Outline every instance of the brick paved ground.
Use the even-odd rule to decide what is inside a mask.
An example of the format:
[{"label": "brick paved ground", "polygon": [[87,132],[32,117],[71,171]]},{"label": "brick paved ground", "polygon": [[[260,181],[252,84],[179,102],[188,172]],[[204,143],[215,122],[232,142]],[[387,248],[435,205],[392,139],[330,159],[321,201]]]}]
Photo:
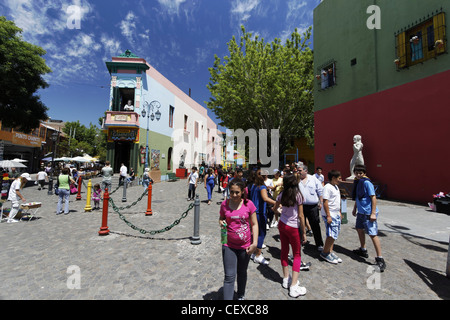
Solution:
[{"label": "brick paved ground", "polygon": [[[132,299],[185,300],[216,300],[222,297],[223,272],[218,221],[220,194],[214,192],[212,205],[207,205],[205,188],[200,184],[197,191],[203,201],[200,206],[200,245],[192,245],[189,238],[193,235],[194,209],[173,229],[158,235],[143,234],[130,228],[110,209],[108,224],[111,234],[100,238],[98,234],[101,223],[101,211],[85,213],[86,194],[84,189],[81,202],[71,196],[69,215],[55,215],[57,196],[47,196],[47,190],[38,191],[36,187],[25,188],[24,193],[27,201],[40,201],[44,203],[38,214],[39,219],[12,224],[0,223],[0,239],[2,246],[0,253],[0,299],[69,299],[128,300]],[[335,251],[343,260],[342,264],[332,265],[320,260],[314,245],[304,246],[302,260],[312,263],[311,269],[300,273],[301,284],[307,288],[307,294],[297,300],[351,300],[355,299],[400,300],[418,299],[437,300],[450,298],[450,280],[445,276],[450,228],[450,216],[433,212],[424,207],[379,200],[380,214],[380,233],[383,252],[387,265],[386,271],[380,274],[373,271],[374,249],[368,238],[369,259],[358,258],[351,252],[359,245],[354,225],[354,219],[350,214],[349,223],[342,226],[341,234],[335,246]],[[121,210],[126,219],[139,228],[147,230],[159,230],[171,224],[188,208],[186,180],[154,184],[153,190],[153,216],[145,216],[147,202],[145,198],[130,209]],[[254,300],[293,300],[281,286],[280,244],[277,229],[269,229],[263,256],[270,259],[270,265],[264,266],[250,262],[246,298]],[[128,189],[126,204],[122,202],[122,189],[111,196],[118,206],[131,205],[145,190],[139,185]],[[68,289],[68,281],[74,274],[72,270],[80,270],[80,289]],[[348,208],[354,204],[349,200]]]}]

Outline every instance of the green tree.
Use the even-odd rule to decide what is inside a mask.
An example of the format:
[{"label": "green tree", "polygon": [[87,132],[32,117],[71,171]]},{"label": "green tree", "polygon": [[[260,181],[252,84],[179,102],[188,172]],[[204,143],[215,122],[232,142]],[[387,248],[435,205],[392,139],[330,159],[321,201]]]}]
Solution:
[{"label": "green tree", "polygon": [[4,16],[0,16],[0,86],[2,93],[0,96],[0,119],[5,126],[17,128],[21,131],[25,132],[29,132],[38,127],[41,120],[45,120],[48,118],[47,113],[48,108],[40,101],[40,97],[34,94],[37,90],[46,88],[49,86],[42,76],[52,71],[46,64],[42,57],[47,53],[40,47],[23,41],[21,34],[22,30],[15,25],[13,21],[8,21]]},{"label": "green tree", "polygon": [[284,45],[279,38],[269,43],[247,32],[242,25],[242,35],[238,44],[234,36],[228,44],[229,55],[221,59],[216,55],[213,67],[209,69],[211,75],[210,82],[207,86],[211,93],[211,98],[207,105],[221,120],[221,125],[231,129],[257,129],[280,129],[280,156],[289,147],[292,139],[300,137],[308,138],[309,145],[313,145],[314,138],[313,95],[313,51],[308,47],[311,34],[311,26],[301,37],[296,28]]},{"label": "green tree", "polygon": [[74,122],[67,122],[64,127],[63,130],[67,138],[61,144],[61,149],[65,156],[71,157],[82,156],[86,153],[94,157],[99,157],[100,160],[105,160],[106,156],[106,135],[97,127],[91,123],[89,128],[83,125],[78,120]]}]

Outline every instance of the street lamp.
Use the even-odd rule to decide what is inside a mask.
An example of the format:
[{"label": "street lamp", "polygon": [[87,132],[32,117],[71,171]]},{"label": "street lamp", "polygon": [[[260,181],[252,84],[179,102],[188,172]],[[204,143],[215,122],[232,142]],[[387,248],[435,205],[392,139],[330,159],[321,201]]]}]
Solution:
[{"label": "street lamp", "polygon": [[52,159],[51,170],[49,180],[48,191],[48,195],[53,195],[53,183],[54,165],[54,160],[56,153],[56,149],[57,145],[56,141],[58,140],[59,135],[59,131],[54,131],[51,136],[51,140],[53,141],[53,148]]},{"label": "street lamp", "polygon": [[[141,114],[144,119],[147,115],[147,130],[146,147],[145,164],[145,168],[149,167],[148,166],[149,138],[149,120],[150,118],[153,122],[155,118],[155,116],[158,122],[161,118],[161,113],[159,110],[161,106],[161,104],[157,101],[153,101],[149,103],[147,102],[148,101],[144,102],[144,107],[142,110]],[[156,113],[154,113],[155,108],[158,108],[157,109]],[[148,109],[148,112],[145,110]]]}]

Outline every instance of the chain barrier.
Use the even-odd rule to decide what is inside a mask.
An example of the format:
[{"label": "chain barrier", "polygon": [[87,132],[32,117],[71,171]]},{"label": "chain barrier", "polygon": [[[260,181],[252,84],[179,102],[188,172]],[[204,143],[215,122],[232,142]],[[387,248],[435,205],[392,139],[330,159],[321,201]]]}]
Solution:
[{"label": "chain barrier", "polygon": [[114,202],[110,197],[109,199],[109,203],[110,201],[111,205],[116,212],[116,210],[114,209],[121,210],[128,209],[135,205],[140,201],[141,201],[144,196],[147,195],[148,191],[148,189],[145,189],[144,193],[134,202],[130,205],[123,207],[117,207]]},{"label": "chain barrier", "polygon": [[[133,229],[138,231],[142,234],[147,234],[147,233],[151,235],[159,234],[170,230],[175,226],[179,224],[182,219],[186,218],[190,210],[194,207],[194,203],[191,203],[186,211],[182,213],[180,218],[175,220],[173,223],[160,230],[154,230],[148,231],[144,229],[140,228],[136,226],[126,219],[124,215],[120,212],[118,207],[114,205],[112,199],[109,199],[113,206],[113,210],[119,215],[120,219],[124,221],[127,225]],[[132,206],[127,206],[130,207]]]},{"label": "chain barrier", "polygon": [[[175,220],[173,223],[166,227],[159,230],[154,230],[148,231],[144,229],[140,228],[136,226],[126,219],[124,215],[119,211],[126,209],[128,209],[136,205],[140,201],[148,194],[148,189],[145,189],[142,195],[135,201],[129,205],[124,207],[120,207],[116,206],[112,198],[109,198],[109,202],[115,212],[119,215],[120,219],[126,223],[130,227],[134,230],[138,231],[142,234],[147,234],[153,235],[162,233],[171,230],[175,226],[179,224],[182,219],[186,218],[190,210],[195,206],[193,202],[190,204],[187,210],[182,213],[180,218]],[[111,194],[118,190],[117,189],[110,193]]]}]

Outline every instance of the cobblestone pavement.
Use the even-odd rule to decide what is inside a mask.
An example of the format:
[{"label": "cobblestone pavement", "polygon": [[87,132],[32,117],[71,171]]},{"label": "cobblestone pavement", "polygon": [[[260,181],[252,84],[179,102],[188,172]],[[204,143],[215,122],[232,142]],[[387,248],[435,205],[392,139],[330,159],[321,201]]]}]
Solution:
[{"label": "cobblestone pavement", "polygon": [[[216,300],[222,298],[223,271],[218,221],[219,205],[222,195],[214,191],[212,205],[207,205],[205,188],[201,183],[196,190],[202,201],[200,207],[200,245],[191,245],[190,238],[193,234],[194,209],[171,230],[157,235],[144,234],[132,229],[109,207],[108,227],[111,232],[109,236],[98,236],[102,218],[101,211],[85,212],[86,190],[82,192],[82,200],[77,201],[74,194],[70,200],[70,215],[55,215],[57,196],[47,194],[47,190],[38,191],[36,187],[26,188],[23,193],[28,201],[39,201],[43,204],[37,215],[38,219],[11,224],[0,223],[0,239],[3,247],[0,253],[0,299],[64,299],[133,300],[137,299],[178,300]],[[445,276],[450,228],[450,216],[433,212],[425,207],[379,200],[379,214],[381,245],[388,269],[383,273],[376,272],[374,266],[374,250],[369,238],[367,245],[370,257],[364,260],[351,253],[359,244],[354,226],[355,218],[349,213],[349,223],[342,226],[341,233],[335,245],[335,251],[343,260],[342,264],[332,265],[320,260],[312,237],[307,238],[312,243],[303,247],[302,260],[312,263],[310,270],[301,272],[300,281],[308,293],[296,300],[336,299],[351,300],[374,299],[378,300],[415,299],[437,300],[450,298],[450,280]],[[153,216],[146,216],[147,197],[130,208],[120,210],[126,219],[139,228],[146,230],[160,230],[176,221],[192,202],[187,201],[187,180],[164,182],[153,185]],[[249,262],[246,298],[250,300],[293,300],[281,286],[280,245],[277,228],[268,230],[264,255],[271,263],[265,266]],[[122,188],[111,197],[119,208],[130,205],[144,193],[143,186],[134,186],[127,189],[127,202],[122,202]],[[348,200],[348,207],[352,209],[353,203]],[[100,182],[99,177],[92,182]],[[115,180],[113,189],[118,185]]]}]

